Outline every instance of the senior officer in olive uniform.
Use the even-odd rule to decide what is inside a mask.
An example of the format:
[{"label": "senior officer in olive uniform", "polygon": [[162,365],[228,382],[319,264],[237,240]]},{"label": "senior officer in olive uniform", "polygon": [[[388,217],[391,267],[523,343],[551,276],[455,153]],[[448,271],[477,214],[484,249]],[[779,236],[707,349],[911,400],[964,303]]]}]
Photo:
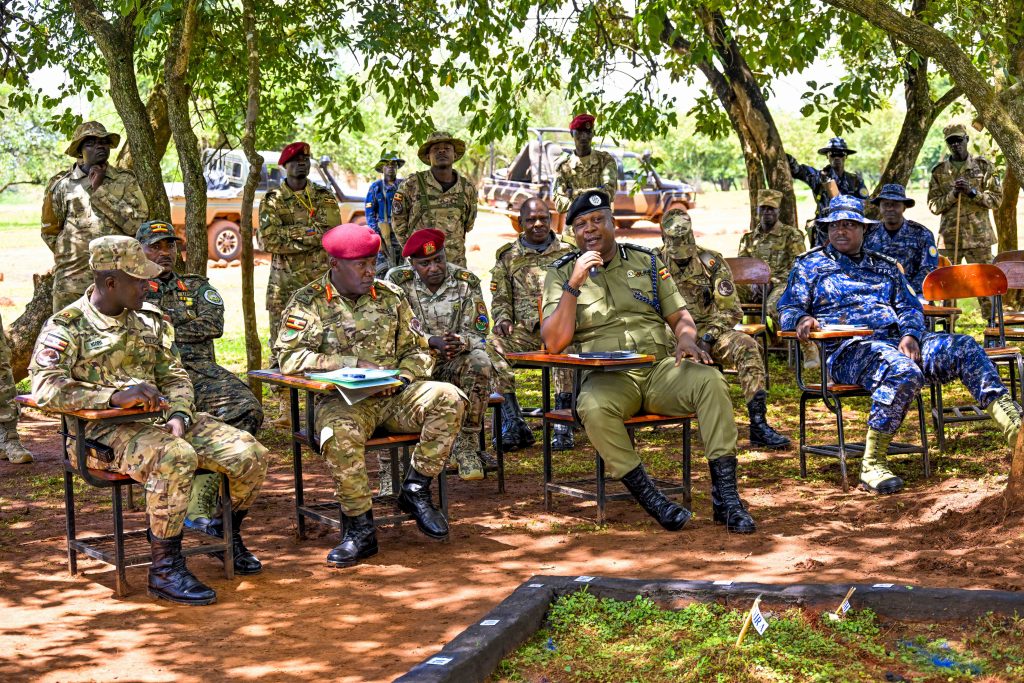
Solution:
[{"label": "senior officer in olive uniform", "polygon": [[308,180],[310,168],[310,146],[304,142],[294,142],[283,148],[278,163],[286,171],[286,179],[278,188],[267,192],[260,204],[260,229],[257,236],[261,249],[273,254],[267,290],[266,303],[270,319],[270,333],[271,363],[276,362],[273,356],[274,342],[281,325],[283,309],[294,293],[322,275],[328,268],[326,255],[321,247],[321,240],[324,232],[341,222],[339,208],[333,192]]},{"label": "senior officer in olive uniform", "polygon": [[[463,391],[469,400],[461,430],[451,453],[458,464],[459,478],[466,480],[481,480],[485,477],[484,466],[492,464],[488,455],[478,449],[478,441],[491,390],[494,368],[485,350],[485,337],[490,326],[487,308],[482,295],[479,278],[469,271],[447,263],[444,250],[445,236],[440,230],[426,229],[414,232],[405,245],[401,255],[409,260],[410,266],[393,268],[385,278],[403,289],[422,332],[427,338],[431,353],[435,360],[432,379],[453,384]],[[382,455],[382,493],[390,493],[390,455]]]},{"label": "senior officer in olive uniform", "polygon": [[431,134],[418,150],[418,159],[431,167],[427,170],[414,173],[402,181],[393,198],[392,229],[403,245],[415,231],[424,228],[440,229],[447,236],[445,249],[448,262],[466,268],[466,241],[468,233],[473,229],[477,214],[477,191],[472,182],[453,169],[453,164],[465,155],[466,143],[445,132],[438,131]]},{"label": "senior officer in olive uniform", "polygon": [[[540,320],[538,305],[543,292],[543,283],[547,268],[552,262],[572,249],[551,230],[551,216],[545,201],[533,196],[522,203],[519,213],[519,223],[522,233],[516,240],[500,247],[496,253],[496,263],[491,272],[492,314],[495,322],[487,344],[487,349],[496,370],[496,390],[504,396],[502,447],[508,450],[528,447],[534,443],[534,434],[525,421],[515,393],[515,375],[506,357],[508,353],[540,350],[542,343],[539,332]],[[554,370],[556,409],[572,408],[573,376],[571,370]],[[572,427],[559,424],[554,427],[552,449],[565,450],[574,447]]]},{"label": "senior officer in olive uniform", "polygon": [[86,437],[111,447],[113,458],[108,462],[92,457],[90,467],[123,473],[145,486],[152,557],[148,586],[150,595],[190,606],[214,603],[217,595],[189,572],[181,555],[182,527],[194,472],[199,467],[228,475],[233,508],[235,572],[253,574],[263,568],[242,542],[240,528],[267,474],[266,449],[251,436],[195,409],[193,388],[173,344],[173,328],[163,312],[145,300],[148,280],[159,275],[161,268],[147,259],[139,242],[127,236],[108,236],[94,239],[89,246],[94,282],[81,298],[47,320],[37,340],[30,368],[33,395],[40,405],[62,411],[140,406],[157,411],[164,396],[169,404],[161,420],[87,426]]},{"label": "senior officer in olive uniform", "polygon": [[340,395],[318,396],[315,409],[315,423],[322,453],[334,479],[343,520],[341,542],[326,556],[329,566],[348,567],[378,552],[365,459],[365,443],[378,426],[398,433],[421,433],[396,502],[401,510],[414,516],[419,530],[431,538],[442,539],[448,536],[448,520],[431,504],[430,485],[432,477],[441,476],[462,423],[467,401],[461,391],[451,384],[429,381],[433,363],[424,337],[401,287],[374,278],[376,258],[380,247],[380,237],[368,227],[344,223],[325,234],[322,245],[329,256],[330,270],[316,281],[299,290],[288,304],[276,348],[283,373],[292,374],[356,367],[398,369],[403,387],[382,392],[349,406]]},{"label": "senior officer in olive uniform", "polygon": [[696,245],[689,215],[683,209],[672,209],[662,218],[661,225],[664,247],[661,255],[677,285],[696,326],[698,341],[717,364],[736,368],[748,410],[750,423],[749,436],[752,447],[784,448],[789,446],[790,440],[777,432],[766,422],[767,383],[763,357],[757,343],[751,336],[732,329],[744,316],[737,302],[730,268],[721,254]]},{"label": "senior officer in olive uniform", "polygon": [[110,151],[121,142],[118,134],[108,132],[100,122],[90,121],[78,127],[65,153],[77,160],[70,169],[55,176],[48,182],[44,196],[41,225],[42,239],[54,255],[53,312],[57,312],[80,297],[92,282],[92,274],[89,268],[89,244],[92,239],[106,235],[134,235],[138,225],[148,219],[148,206],[134,173],[129,170],[119,169],[108,163]]},{"label": "senior officer in olive uniform", "polygon": [[[196,410],[210,414],[231,426],[256,436],[263,422],[262,406],[248,386],[233,373],[217,364],[214,343],[224,333],[224,303],[221,296],[205,277],[194,275],[178,275],[172,270],[177,254],[177,243],[183,240],[177,237],[171,224],[161,221],[149,221],[140,226],[136,236],[149,260],[161,267],[161,274],[148,281],[147,300],[162,309],[173,325],[175,343],[194,389]],[[215,511],[220,482],[216,474],[208,474],[195,477],[185,526],[222,537],[221,516]]]},{"label": "senior officer in olive uniform", "polygon": [[667,530],[678,530],[690,519],[690,512],[669,501],[653,484],[636,453],[623,421],[642,410],[665,415],[696,414],[711,472],[713,517],[733,532],[752,533],[756,525],[739,498],[736,481],[736,428],[727,387],[721,373],[710,367],[711,357],[696,344],[696,329],[668,269],[653,251],[630,244],[617,245],[614,239],[614,224],[607,194],[595,190],[576,197],[567,215],[584,253],[574,252],[556,261],[546,276],[541,334],[548,350],[557,354],[573,342],[581,352],[628,350],[657,357],[654,367],[628,371],[587,373],[576,404],[588,436],[613,476],[622,480],[644,509]]},{"label": "senior officer in olive uniform", "polygon": [[[571,122],[569,127],[574,143],[574,151],[557,163],[552,191],[556,210],[563,215],[569,208],[574,198],[589,190],[600,190],[606,193],[612,206],[619,186],[618,164],[615,158],[608,152],[593,149],[592,143],[595,133],[594,127],[595,117],[589,114],[578,114]],[[562,236],[563,241],[575,247],[575,243],[571,223],[567,221]]]}]

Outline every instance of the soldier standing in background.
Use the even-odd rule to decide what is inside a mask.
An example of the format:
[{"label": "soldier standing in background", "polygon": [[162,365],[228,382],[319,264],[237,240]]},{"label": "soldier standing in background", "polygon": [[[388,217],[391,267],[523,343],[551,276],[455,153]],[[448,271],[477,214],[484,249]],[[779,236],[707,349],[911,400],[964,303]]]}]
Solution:
[{"label": "soldier standing in background", "polygon": [[403,245],[415,231],[425,228],[438,229],[446,235],[446,253],[448,262],[466,268],[466,240],[475,223],[477,212],[477,192],[472,182],[453,169],[453,164],[465,155],[466,143],[445,132],[433,132],[419,148],[417,157],[431,168],[414,173],[402,181],[393,199],[393,230]]},{"label": "soldier standing in background", "polygon": [[[821,169],[816,169],[812,166],[799,164],[794,157],[787,155],[790,171],[794,179],[803,181],[810,187],[816,204],[816,219],[827,215],[829,203],[832,197],[843,195],[853,196],[863,201],[867,199],[869,194],[862,177],[859,173],[845,171],[845,160],[848,156],[856,154],[856,150],[850,149],[842,137],[834,137],[829,140],[828,145],[818,150],[819,154],[826,155],[830,163]],[[819,234],[813,222],[809,222],[808,231],[812,247],[819,245]]]},{"label": "soldier standing in background", "polygon": [[54,255],[53,312],[57,312],[80,297],[94,279],[88,265],[89,255],[88,246],[91,240],[100,236],[118,234],[134,236],[139,225],[148,218],[148,208],[145,198],[133,172],[116,168],[108,163],[110,151],[121,142],[118,134],[108,132],[100,122],[91,121],[82,124],[76,130],[65,154],[77,160],[72,168],[53,177],[47,184],[42,208],[41,237]]},{"label": "soldier standing in background", "polygon": [[367,224],[382,238],[382,247],[377,259],[377,269],[378,277],[383,277],[388,270],[401,264],[401,245],[392,227],[392,206],[393,198],[401,180],[397,178],[397,172],[406,162],[395,152],[383,153],[375,168],[376,172],[381,174],[382,178],[375,180],[369,187],[365,202],[365,213]]},{"label": "soldier standing in background", "polygon": [[904,218],[905,209],[915,206],[915,200],[907,197],[904,186],[899,184],[886,184],[871,203],[879,207],[882,224],[865,235],[864,248],[886,255],[894,259],[903,266],[905,276],[919,298],[922,296],[922,287],[925,277],[938,266],[938,254],[931,230],[919,223]]},{"label": "soldier standing in background", "polygon": [[[593,149],[594,127],[595,117],[589,114],[578,114],[571,122],[569,127],[575,146],[574,152],[560,161],[555,170],[555,178],[551,188],[556,210],[561,214],[566,214],[574,198],[589,190],[600,190],[608,196],[610,204],[614,206],[615,195],[618,189],[618,165],[616,159],[608,152]],[[571,245],[576,246],[571,224],[565,224],[562,240]]]},{"label": "soldier standing in background", "polygon": [[13,399],[17,394],[11,366],[11,354],[9,344],[3,330],[2,321],[0,321],[0,453],[14,464],[32,463],[33,458],[30,452],[21,444],[17,429],[19,414],[19,407]]}]

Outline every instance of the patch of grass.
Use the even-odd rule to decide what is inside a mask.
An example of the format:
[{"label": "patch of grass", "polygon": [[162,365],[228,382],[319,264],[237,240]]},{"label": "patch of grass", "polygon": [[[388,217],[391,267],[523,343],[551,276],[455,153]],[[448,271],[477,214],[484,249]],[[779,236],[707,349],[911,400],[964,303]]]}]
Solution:
[{"label": "patch of grass", "polygon": [[1024,664],[1024,620],[988,617],[968,627],[882,624],[871,610],[851,611],[839,622],[796,609],[769,614],[770,626],[763,637],[751,629],[741,650],[733,647],[746,613],[713,603],[696,603],[679,610],[663,610],[642,595],[629,602],[599,599],[584,590],[559,598],[551,607],[546,626],[511,656],[501,662],[491,681],[589,682],[593,681],[638,682],[869,681],[885,680],[890,671],[908,681],[970,681],[977,672],[988,676],[987,681],[1018,681]]}]

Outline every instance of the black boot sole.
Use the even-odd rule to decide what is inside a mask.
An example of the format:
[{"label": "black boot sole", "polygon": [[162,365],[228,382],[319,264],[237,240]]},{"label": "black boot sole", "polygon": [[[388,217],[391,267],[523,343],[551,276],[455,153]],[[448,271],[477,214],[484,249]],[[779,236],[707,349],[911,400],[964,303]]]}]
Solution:
[{"label": "black boot sole", "polygon": [[860,488],[867,492],[882,495],[892,495],[900,492],[905,487],[902,481],[898,485],[894,484],[891,484],[887,486],[884,485],[877,488],[871,486],[865,482],[861,481],[860,484]]},{"label": "black boot sole", "polygon": [[183,599],[174,597],[151,587],[147,587],[147,594],[151,597],[168,601],[177,604],[189,606],[206,606],[216,603],[217,599],[216,596],[209,599]]},{"label": "black boot sole", "polygon": [[[263,567],[262,565],[257,569],[252,570],[243,568],[235,565],[233,570],[235,574],[246,576],[256,575],[263,571]],[[211,553],[207,553],[207,556],[215,559],[219,561],[223,564],[224,562],[223,552],[215,552]]]},{"label": "black boot sole", "polygon": [[358,554],[353,560],[336,562],[328,559],[326,561],[327,566],[334,568],[347,568],[357,565],[359,561],[374,556],[378,553],[378,547],[373,547],[372,549]]},{"label": "black boot sole", "polygon": [[449,535],[448,531],[441,535],[435,534],[428,530],[415,515],[414,511],[415,509],[412,505],[406,502],[400,497],[396,501],[398,507],[401,511],[413,516],[419,531],[429,538],[436,540],[446,540]]},{"label": "black boot sole", "polygon": [[788,441],[782,444],[769,444],[751,439],[749,442],[752,447],[769,450],[782,450],[790,448],[792,446],[792,442]]}]

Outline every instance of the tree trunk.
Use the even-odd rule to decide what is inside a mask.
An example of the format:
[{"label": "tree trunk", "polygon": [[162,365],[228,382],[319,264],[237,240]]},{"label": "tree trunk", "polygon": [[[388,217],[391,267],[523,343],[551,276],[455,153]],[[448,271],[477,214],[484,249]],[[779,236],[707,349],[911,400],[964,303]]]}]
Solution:
[{"label": "tree trunk", "polygon": [[123,123],[133,158],[133,168],[149,207],[149,216],[166,220],[170,218],[169,202],[164,188],[154,134],[145,105],[142,101],[139,92],[134,61],[135,33],[134,23],[138,9],[137,5],[125,15],[117,17],[113,23],[107,21],[93,0],[71,0],[71,6],[79,23],[92,37],[105,59],[109,79],[111,99]]},{"label": "tree trunk", "polygon": [[1021,185],[1012,168],[1007,167],[1003,184],[1003,194],[1001,203],[994,211],[996,227],[998,252],[1015,250],[1019,249],[1018,236],[1017,208]]},{"label": "tree trunk", "polygon": [[187,260],[184,270],[191,274],[205,275],[208,255],[207,234],[207,194],[198,139],[192,127],[190,102],[191,88],[189,84],[189,59],[195,43],[198,24],[198,0],[186,0],[183,7],[181,20],[172,28],[165,63],[165,78],[167,85],[167,107],[168,119],[177,150],[184,187],[184,195],[187,199],[185,214],[185,234],[187,245]]},{"label": "tree trunk", "polygon": [[[167,94],[163,82],[157,82],[154,86],[147,101],[146,107],[148,119],[153,132],[157,158],[162,159],[166,152],[171,136],[171,131],[168,119],[167,100]],[[121,168],[134,169],[134,160],[132,155],[130,142],[126,142],[121,148],[116,159],[116,165]]]},{"label": "tree trunk", "polygon": [[[907,187],[929,131],[940,113],[959,97],[961,92],[957,86],[951,89],[936,101],[932,101],[928,86],[926,65],[916,76],[905,79],[905,87],[907,110],[899,135],[877,185],[872,195],[877,195],[883,185],[896,182]],[[925,65],[927,60],[921,59]]]},{"label": "tree trunk", "polygon": [[[243,24],[246,40],[248,72],[247,85],[247,101],[243,135],[241,145],[249,163],[249,171],[243,191],[240,228],[241,238],[242,301],[245,335],[247,370],[259,369],[262,365],[262,349],[257,326],[254,293],[254,262],[252,212],[256,188],[259,182],[264,159],[256,152],[256,139],[260,100],[260,56],[258,50],[257,27],[253,3],[258,0],[242,0]],[[255,395],[262,401],[261,383],[250,379],[250,385]]]},{"label": "tree trunk", "polygon": [[36,340],[45,322],[52,315],[52,297],[53,275],[51,271],[41,275],[33,275],[34,289],[33,297],[23,312],[7,329],[7,334],[10,341],[12,357],[12,368],[15,382],[27,376],[27,369]]}]

